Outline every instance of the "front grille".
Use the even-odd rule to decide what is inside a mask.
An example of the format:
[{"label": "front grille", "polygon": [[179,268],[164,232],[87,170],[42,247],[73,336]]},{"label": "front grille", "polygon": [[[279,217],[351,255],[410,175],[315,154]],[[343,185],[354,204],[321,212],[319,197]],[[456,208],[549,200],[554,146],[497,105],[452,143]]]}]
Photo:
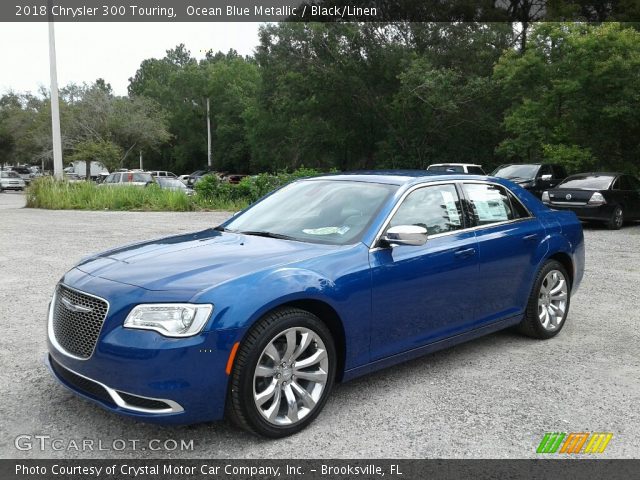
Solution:
[{"label": "front grille", "polygon": [[106,389],[96,382],[80,376],[68,370],[60,365],[50,356],[49,357],[50,365],[56,374],[62,379],[70,385],[81,392],[89,395],[111,405],[115,404]]},{"label": "front grille", "polygon": [[129,405],[131,406],[153,410],[168,409],[172,407],[166,403],[162,401],[157,400],[138,396],[119,391],[118,390],[118,395]]},{"label": "front grille", "polygon": [[89,358],[92,354],[96,344],[108,310],[108,305],[106,301],[97,298],[68,288],[60,284],[57,289],[52,322],[55,339],[62,348],[68,352],[83,359]]}]

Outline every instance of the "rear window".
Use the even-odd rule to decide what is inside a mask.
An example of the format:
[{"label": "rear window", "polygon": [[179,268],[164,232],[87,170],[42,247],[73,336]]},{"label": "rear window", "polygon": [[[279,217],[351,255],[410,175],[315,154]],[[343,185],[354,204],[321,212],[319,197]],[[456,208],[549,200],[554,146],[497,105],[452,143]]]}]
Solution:
[{"label": "rear window", "polygon": [[613,176],[599,175],[591,175],[585,176],[570,177],[560,184],[557,188],[594,190],[605,190],[609,188],[614,178]]}]

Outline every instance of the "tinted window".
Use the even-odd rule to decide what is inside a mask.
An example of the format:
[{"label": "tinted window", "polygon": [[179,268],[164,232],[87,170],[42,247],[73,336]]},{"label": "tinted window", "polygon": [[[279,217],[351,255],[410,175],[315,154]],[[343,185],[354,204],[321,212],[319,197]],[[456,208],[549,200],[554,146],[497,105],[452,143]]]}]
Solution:
[{"label": "tinted window", "polygon": [[458,195],[454,184],[430,186],[418,189],[407,196],[394,215],[389,225],[390,227],[400,225],[414,225],[424,227],[430,235],[462,229],[462,222],[461,207]]},{"label": "tinted window", "polygon": [[636,177],[630,176],[628,177],[632,190],[640,190],[640,182]]},{"label": "tinted window", "polygon": [[473,166],[469,166],[471,167],[468,167],[468,173],[473,174],[481,175],[485,175],[485,173],[482,168]]},{"label": "tinted window", "polygon": [[621,176],[619,179],[619,189],[625,191],[632,190],[632,187],[630,182],[629,181],[629,177],[625,176]]},{"label": "tinted window", "polygon": [[549,165],[542,165],[539,170],[538,175],[540,177],[543,175],[553,175],[552,167]]},{"label": "tinted window", "polygon": [[566,177],[566,172],[564,168],[564,167],[555,165],[557,166],[552,166],[553,173],[553,177],[557,179],[562,179]]},{"label": "tinted window", "polygon": [[580,176],[573,176],[568,178],[558,186],[560,188],[594,190],[604,190],[608,189],[612,182],[614,177],[609,175],[582,175]]},{"label": "tinted window", "polygon": [[504,188],[496,185],[486,184],[464,184],[464,189],[469,201],[476,225],[486,225],[520,218],[518,212],[513,209],[508,193]]}]

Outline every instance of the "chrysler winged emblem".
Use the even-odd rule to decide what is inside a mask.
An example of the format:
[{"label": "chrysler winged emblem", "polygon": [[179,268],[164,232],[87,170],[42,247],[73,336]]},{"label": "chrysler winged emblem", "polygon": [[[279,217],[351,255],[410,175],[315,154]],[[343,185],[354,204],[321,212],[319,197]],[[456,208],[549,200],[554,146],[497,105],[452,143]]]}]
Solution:
[{"label": "chrysler winged emblem", "polygon": [[73,312],[82,313],[89,313],[93,311],[93,308],[83,306],[74,304],[66,298],[62,297],[61,302],[67,310],[69,310]]},{"label": "chrysler winged emblem", "polygon": [[567,199],[565,200],[569,200],[573,197],[572,196],[571,194],[567,194],[565,198]]}]

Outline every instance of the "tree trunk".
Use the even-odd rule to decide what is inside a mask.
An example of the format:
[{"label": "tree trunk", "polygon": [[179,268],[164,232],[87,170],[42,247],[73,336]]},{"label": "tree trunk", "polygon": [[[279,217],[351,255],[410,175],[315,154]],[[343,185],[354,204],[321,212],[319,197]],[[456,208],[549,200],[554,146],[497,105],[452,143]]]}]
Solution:
[{"label": "tree trunk", "polygon": [[91,179],[91,162],[93,162],[89,159],[87,160],[85,160],[86,165],[86,169],[85,176],[86,181],[90,181]]}]

